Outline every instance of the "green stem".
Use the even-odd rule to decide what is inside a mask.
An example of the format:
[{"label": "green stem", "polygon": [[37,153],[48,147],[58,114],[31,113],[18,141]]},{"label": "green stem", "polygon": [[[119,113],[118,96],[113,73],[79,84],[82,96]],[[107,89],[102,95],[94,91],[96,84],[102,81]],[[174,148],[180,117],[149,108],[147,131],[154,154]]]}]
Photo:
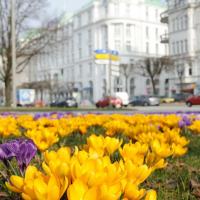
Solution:
[{"label": "green stem", "polygon": [[12,172],[16,175],[19,175],[12,165],[10,161],[8,160],[6,161],[8,162],[10,169],[11,167]]}]

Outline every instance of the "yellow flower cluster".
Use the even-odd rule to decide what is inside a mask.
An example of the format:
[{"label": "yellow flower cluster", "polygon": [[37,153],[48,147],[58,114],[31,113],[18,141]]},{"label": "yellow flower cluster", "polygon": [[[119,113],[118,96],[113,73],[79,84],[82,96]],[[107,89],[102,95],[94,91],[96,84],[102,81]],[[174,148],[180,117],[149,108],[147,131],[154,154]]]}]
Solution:
[{"label": "yellow flower cluster", "polygon": [[[156,138],[158,144],[168,143],[173,150],[173,154],[181,154],[186,150],[181,147],[185,146],[178,142],[187,144],[184,138],[180,136],[179,122],[181,119],[181,117],[173,114],[169,115],[144,115],[140,114],[131,116],[125,115],[116,114],[112,115],[98,115],[90,114],[82,116],[73,116],[69,115],[58,119],[55,114],[49,118],[45,117],[40,118],[36,120],[30,115],[23,115],[15,117],[10,116],[6,117],[1,117],[0,120],[1,125],[0,130],[0,136],[7,137],[12,135],[19,136],[20,134],[24,134],[27,137],[33,140],[39,150],[43,151],[47,149],[59,141],[62,137],[66,137],[73,133],[78,132],[84,135],[90,127],[102,127],[105,131],[105,135],[114,136],[118,134],[122,134],[128,137],[134,141],[138,141],[141,143],[149,144],[147,145],[152,146],[152,141]],[[200,132],[198,122],[194,120],[193,124],[192,124],[189,129]]]},{"label": "yellow flower cluster", "polygon": [[10,116],[6,117],[0,116],[0,137],[16,136],[20,136],[21,134],[21,133],[17,124],[17,122],[14,117]]},{"label": "yellow flower cluster", "polygon": [[[125,200],[138,200],[144,198],[147,200],[156,200],[156,192],[153,190],[146,191],[145,189],[140,189],[140,184],[144,182],[150,175],[154,169],[160,168],[160,165],[152,163],[150,167],[146,162],[146,157],[149,151],[148,146],[144,144],[137,143],[133,144],[131,143],[127,144],[122,147],[122,141],[115,138],[91,135],[87,140],[87,143],[81,151],[76,147],[74,152],[72,153],[70,149],[65,147],[61,148],[57,151],[44,152],[44,161],[42,164],[43,172],[39,171],[35,166],[29,166],[26,171],[25,177],[11,176],[10,181],[5,184],[11,191],[20,193],[23,199],[28,200],[59,200],[63,195],[66,192],[68,200],[117,200],[121,197]],[[119,149],[121,157],[120,161],[112,162],[109,156]]]},{"label": "yellow flower cluster", "polygon": [[196,120],[188,127],[189,129],[190,130],[195,133],[198,134],[200,134],[200,120]]}]

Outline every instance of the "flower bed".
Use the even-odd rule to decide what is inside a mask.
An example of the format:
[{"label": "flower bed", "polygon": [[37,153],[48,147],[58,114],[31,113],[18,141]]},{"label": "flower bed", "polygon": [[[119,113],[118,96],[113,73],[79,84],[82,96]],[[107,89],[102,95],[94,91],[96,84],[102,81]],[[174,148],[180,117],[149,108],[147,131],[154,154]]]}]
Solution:
[{"label": "flower bed", "polygon": [[169,115],[155,114],[147,115],[139,114],[131,116],[117,114],[109,115],[97,115],[91,114],[79,116],[74,116],[70,114],[63,114],[51,113],[53,114],[38,115],[32,116],[30,115],[0,116],[0,133],[1,137],[0,152],[0,159],[2,162],[1,185],[2,195],[9,199],[17,199],[20,195],[23,199],[32,200],[55,200],[59,199],[78,200],[116,200],[120,199],[127,200],[135,200],[139,199],[152,200],[156,199],[156,191],[145,184],[154,173],[158,170],[165,170],[169,159],[174,159],[182,156],[187,153],[189,140],[181,134],[187,130],[196,134],[200,133],[200,121],[198,115],[192,114],[167,114]]}]

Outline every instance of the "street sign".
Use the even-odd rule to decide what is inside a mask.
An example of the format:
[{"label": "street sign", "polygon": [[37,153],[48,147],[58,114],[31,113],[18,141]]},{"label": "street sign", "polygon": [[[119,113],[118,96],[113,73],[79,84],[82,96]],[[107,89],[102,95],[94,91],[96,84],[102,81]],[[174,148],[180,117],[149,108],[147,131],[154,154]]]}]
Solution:
[{"label": "street sign", "polygon": [[95,53],[95,63],[98,64],[106,64],[119,65],[119,59],[120,61],[119,52],[115,50],[99,49],[98,49],[94,51]]},{"label": "street sign", "polygon": [[27,105],[34,104],[35,98],[35,90],[33,89],[18,89],[17,92],[17,100],[19,104],[23,105]]}]

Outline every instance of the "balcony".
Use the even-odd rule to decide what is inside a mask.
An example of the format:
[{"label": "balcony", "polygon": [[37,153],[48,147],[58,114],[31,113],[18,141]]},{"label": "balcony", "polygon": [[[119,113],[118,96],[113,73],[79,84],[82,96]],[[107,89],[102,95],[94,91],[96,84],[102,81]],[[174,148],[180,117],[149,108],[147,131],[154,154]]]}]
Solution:
[{"label": "balcony", "polygon": [[162,35],[161,35],[160,39],[161,37],[161,43],[169,43],[169,35],[168,34],[164,34]]},{"label": "balcony", "polygon": [[163,23],[168,23],[168,19],[169,15],[168,17],[168,12],[166,11],[160,14],[160,22]]},{"label": "balcony", "polygon": [[174,1],[170,0],[169,2],[168,0],[168,10],[180,9],[185,7],[188,6],[192,6],[192,7],[198,4],[199,2],[199,0],[184,0]]}]

